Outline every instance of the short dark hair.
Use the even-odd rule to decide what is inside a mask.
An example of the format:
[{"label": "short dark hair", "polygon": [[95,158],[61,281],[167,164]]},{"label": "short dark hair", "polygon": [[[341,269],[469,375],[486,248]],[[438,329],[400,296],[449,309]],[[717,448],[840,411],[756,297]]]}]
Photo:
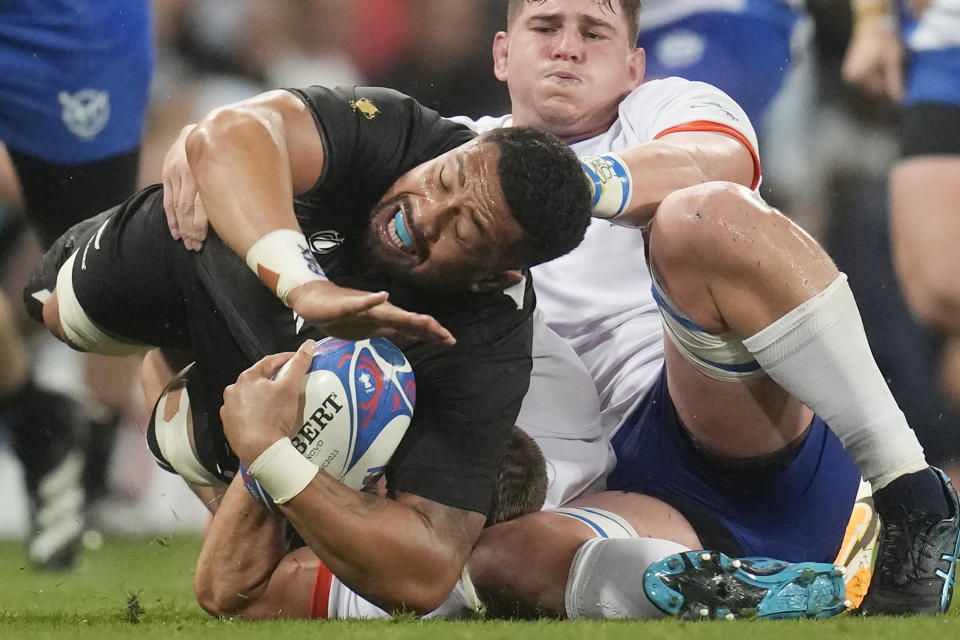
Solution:
[{"label": "short dark hair", "polygon": [[518,427],[514,426],[508,448],[501,461],[494,494],[494,503],[486,522],[485,526],[490,526],[513,519],[528,513],[532,513],[540,510],[545,501],[547,484],[546,461],[540,448],[533,439]]},{"label": "short dark hair", "polygon": [[[628,40],[632,47],[636,47],[639,33],[640,24],[641,0],[595,0],[598,4],[616,14],[616,9],[613,3],[618,1],[625,17],[628,29]],[[535,3],[542,4],[546,0],[507,0],[507,30],[511,28],[523,4],[528,3]]]},{"label": "short dark hair", "polygon": [[511,213],[525,233],[517,257],[521,262],[518,267],[527,267],[551,260],[570,251],[580,243],[590,221],[591,198],[588,185],[579,160],[570,148],[556,137],[530,127],[508,127],[489,131],[482,136],[482,140],[496,145],[500,152],[497,167],[500,184]]}]

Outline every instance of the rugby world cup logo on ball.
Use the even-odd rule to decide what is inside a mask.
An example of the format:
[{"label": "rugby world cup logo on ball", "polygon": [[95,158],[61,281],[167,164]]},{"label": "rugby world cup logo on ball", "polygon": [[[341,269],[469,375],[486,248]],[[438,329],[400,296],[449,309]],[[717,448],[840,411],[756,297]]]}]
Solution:
[{"label": "rugby world cup logo on ball", "polygon": [[[387,339],[379,338],[355,341],[327,338],[317,343],[300,398],[300,426],[291,437],[291,442],[301,454],[347,486],[360,490],[374,483],[382,474],[408,427],[414,410],[416,387],[412,367],[402,352]],[[241,468],[248,490],[257,499],[268,504],[273,502],[258,483]],[[286,364],[277,375],[286,375]]]}]

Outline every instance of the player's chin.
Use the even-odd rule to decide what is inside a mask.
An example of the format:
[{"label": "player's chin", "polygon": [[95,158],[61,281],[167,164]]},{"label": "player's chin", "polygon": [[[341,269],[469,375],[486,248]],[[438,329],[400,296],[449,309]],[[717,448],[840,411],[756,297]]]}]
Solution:
[{"label": "player's chin", "polygon": [[417,257],[398,249],[386,236],[376,236],[373,242],[366,244],[366,257],[369,264],[384,275],[394,279],[408,281],[412,271],[418,263]]},{"label": "player's chin", "polygon": [[380,269],[389,276],[391,280],[411,286],[423,291],[433,293],[452,293],[466,291],[469,287],[469,282],[462,282],[458,279],[451,276],[450,272],[433,268],[428,264],[401,264],[402,261],[392,262],[393,255],[380,262]]}]

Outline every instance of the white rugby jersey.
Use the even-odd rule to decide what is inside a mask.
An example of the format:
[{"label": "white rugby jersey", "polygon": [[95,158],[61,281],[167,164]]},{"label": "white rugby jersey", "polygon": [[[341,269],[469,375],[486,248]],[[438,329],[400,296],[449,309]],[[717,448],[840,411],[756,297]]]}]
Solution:
[{"label": "white rugby jersey", "polygon": [[[549,326],[569,343],[584,362],[596,386],[606,434],[613,433],[644,396],[659,373],[663,358],[662,330],[659,313],[651,293],[651,281],[645,258],[641,231],[615,226],[601,219],[593,219],[582,244],[571,253],[532,269],[538,304]],[[757,137],[745,113],[731,98],[711,85],[672,77],[644,82],[621,102],[618,118],[605,133],[570,145],[580,157],[624,150],[678,131],[721,131],[740,139],[755,158],[754,189],[760,180]],[[481,132],[513,124],[511,115],[484,118],[474,121],[457,117]],[[643,176],[634,176],[635,181],[642,182]],[[526,424],[535,420],[527,415]]]},{"label": "white rugby jersey", "polygon": [[910,49],[916,51],[925,51],[945,49],[953,47],[960,47],[960,0],[933,0],[930,5],[920,16],[916,23],[908,27],[904,35]]}]

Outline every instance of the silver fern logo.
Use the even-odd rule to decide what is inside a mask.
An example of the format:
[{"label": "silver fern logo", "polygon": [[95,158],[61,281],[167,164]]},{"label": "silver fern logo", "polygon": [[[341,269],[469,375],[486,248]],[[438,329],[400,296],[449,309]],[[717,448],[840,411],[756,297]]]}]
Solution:
[{"label": "silver fern logo", "polygon": [[340,233],[335,230],[327,230],[313,233],[309,239],[310,248],[316,254],[321,255],[328,254],[335,250],[343,244],[344,238]]},{"label": "silver fern logo", "polygon": [[58,98],[63,108],[62,115],[63,122],[72,133],[82,140],[89,140],[95,137],[104,127],[108,121],[110,114],[109,96],[108,92],[91,89],[83,89],[73,94],[63,91],[58,94]]}]

